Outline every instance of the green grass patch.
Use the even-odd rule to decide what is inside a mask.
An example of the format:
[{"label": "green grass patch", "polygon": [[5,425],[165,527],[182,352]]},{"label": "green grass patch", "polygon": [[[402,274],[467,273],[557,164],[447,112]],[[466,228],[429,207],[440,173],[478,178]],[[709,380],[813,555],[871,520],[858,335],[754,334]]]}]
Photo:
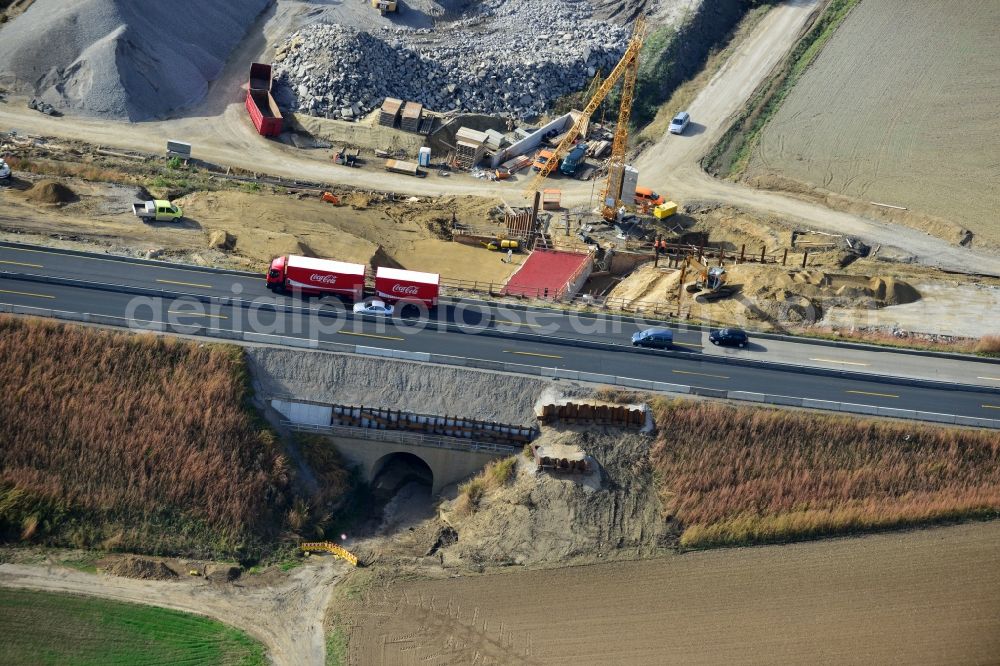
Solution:
[{"label": "green grass patch", "polygon": [[341,626],[336,626],[327,634],[326,647],[326,658],[325,662],[327,666],[345,666],[348,662],[348,636]]},{"label": "green grass patch", "polygon": [[0,588],[0,653],[3,663],[10,666],[29,665],[92,665],[96,666],[174,664],[216,666],[261,666],[266,663],[264,647],[243,632],[208,618],[166,609],[79,596]]},{"label": "green grass patch", "polygon": [[702,166],[715,176],[730,177],[743,172],[764,128],[803,74],[812,63],[851,11],[861,0],[831,0],[827,8],[804,37],[798,42],[784,62],[778,74],[759,90],[723,136],[702,161]]}]

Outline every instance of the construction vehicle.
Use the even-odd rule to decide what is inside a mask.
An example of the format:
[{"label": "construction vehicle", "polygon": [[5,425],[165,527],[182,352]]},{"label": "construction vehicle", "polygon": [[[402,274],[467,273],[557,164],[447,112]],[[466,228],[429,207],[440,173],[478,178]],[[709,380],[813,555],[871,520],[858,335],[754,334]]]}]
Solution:
[{"label": "construction vehicle", "polygon": [[182,221],[183,213],[181,209],[170,201],[162,200],[152,200],[150,201],[134,203],[132,207],[134,215],[146,222],[152,221],[165,222],[178,222]]},{"label": "construction vehicle", "polygon": [[714,300],[730,296],[732,289],[727,285],[728,277],[725,267],[721,266],[709,266],[694,255],[689,255],[682,269],[682,283],[685,273],[692,274],[696,277],[693,282],[686,284],[685,288],[687,292],[697,294],[696,298],[704,300]]},{"label": "construction vehicle", "polygon": [[388,13],[397,12],[397,0],[370,0],[372,8],[378,9],[381,15],[384,16]]},{"label": "construction vehicle", "polygon": [[491,241],[482,243],[485,248],[491,251],[509,250],[518,251],[520,247],[520,244],[518,240],[510,239],[503,239],[499,237]]},{"label": "construction vehicle", "polygon": [[[609,168],[616,163],[620,165],[617,174],[617,184],[620,192],[627,136],[627,128],[635,86],[638,64],[638,58],[646,30],[646,22],[642,16],[635,20],[632,37],[622,58],[608,76],[599,86],[569,131],[567,131],[557,147],[552,151],[552,157],[541,165],[536,176],[526,187],[525,194],[529,197],[533,197],[543,181],[560,162],[562,158],[576,142],[589,119],[620,79],[624,78],[619,124],[615,135]],[[613,219],[618,204],[616,195],[615,205],[611,207],[610,217],[607,217],[607,205],[604,210],[606,219]],[[609,183],[613,172],[609,169]]]},{"label": "construction vehicle", "polygon": [[559,168],[560,173],[569,176],[573,176],[579,167],[583,162],[586,156],[588,148],[588,143],[581,142],[576,145],[562,161]]}]

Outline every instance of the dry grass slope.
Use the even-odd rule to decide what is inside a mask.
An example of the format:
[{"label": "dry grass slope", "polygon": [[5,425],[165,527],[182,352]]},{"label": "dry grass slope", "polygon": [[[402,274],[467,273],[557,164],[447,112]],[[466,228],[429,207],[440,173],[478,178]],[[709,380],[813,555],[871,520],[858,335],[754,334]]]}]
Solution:
[{"label": "dry grass slope", "polygon": [[660,481],[664,509],[683,527],[681,546],[691,548],[784,541],[860,531],[1000,515],[1000,442],[995,433],[757,408],[737,408],[724,404],[662,400],[655,408],[661,435],[650,455]]},{"label": "dry grass slope", "polygon": [[245,369],[240,349],[214,345],[197,345],[168,338],[129,335],[6,317],[0,319],[0,372],[13,380],[7,397],[0,404],[0,535],[6,539],[151,552],[242,555],[258,553],[264,541],[276,535],[288,500],[288,471],[271,432],[261,425],[246,404]]}]

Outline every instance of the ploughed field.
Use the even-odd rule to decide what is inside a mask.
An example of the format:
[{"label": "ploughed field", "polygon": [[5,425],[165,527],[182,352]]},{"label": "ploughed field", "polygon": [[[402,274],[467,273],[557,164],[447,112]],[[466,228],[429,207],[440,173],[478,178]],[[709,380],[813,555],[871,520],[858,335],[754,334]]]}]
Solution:
[{"label": "ploughed field", "polygon": [[1000,114],[996,113],[1000,83],[1000,53],[995,36],[1000,32],[1000,3],[990,0],[943,2],[936,0],[864,0],[855,7],[764,129],[745,175],[766,183],[768,174],[792,179],[861,200],[895,205],[957,223],[975,233],[973,244],[1000,247],[1000,167]]},{"label": "ploughed field", "polygon": [[995,562],[1000,542],[1000,522],[993,522],[823,542],[691,553],[648,561],[626,562],[403,583],[375,589],[340,611],[352,625],[349,642],[352,663],[427,664],[462,663],[513,664],[700,664],[903,663],[907,664],[992,663],[1000,652],[1000,571]]}]

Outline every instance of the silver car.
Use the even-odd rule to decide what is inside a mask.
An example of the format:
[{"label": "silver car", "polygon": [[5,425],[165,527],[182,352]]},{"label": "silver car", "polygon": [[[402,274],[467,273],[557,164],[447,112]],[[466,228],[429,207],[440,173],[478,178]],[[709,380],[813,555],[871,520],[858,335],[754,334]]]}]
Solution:
[{"label": "silver car", "polygon": [[673,134],[682,134],[690,122],[690,115],[685,111],[680,112],[674,117],[669,126],[669,132]]},{"label": "silver car", "polygon": [[3,159],[0,159],[0,180],[9,181],[11,180],[12,173],[10,168]]},{"label": "silver car", "polygon": [[365,302],[359,302],[353,305],[353,313],[367,315],[392,316],[394,309],[392,305],[388,305],[384,301],[375,299]]}]

